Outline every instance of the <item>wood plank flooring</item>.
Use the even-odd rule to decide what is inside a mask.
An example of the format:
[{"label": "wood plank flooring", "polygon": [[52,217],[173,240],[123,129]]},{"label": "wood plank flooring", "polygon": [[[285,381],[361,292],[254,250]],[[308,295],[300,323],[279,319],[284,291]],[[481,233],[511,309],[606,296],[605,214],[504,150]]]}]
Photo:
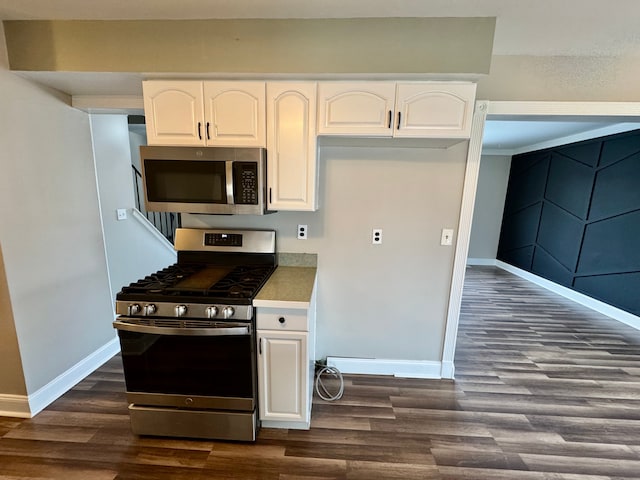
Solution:
[{"label": "wood plank flooring", "polygon": [[120,357],[115,357],[33,419],[0,418],[0,479],[192,480],[207,479],[324,480],[328,479],[553,480],[614,480],[640,478],[640,332],[574,304],[493,267],[469,267],[466,278],[456,360],[456,381],[401,379],[377,376],[346,376],[344,398],[331,403],[315,399],[311,431],[262,429],[255,444],[140,437],[130,434]]}]

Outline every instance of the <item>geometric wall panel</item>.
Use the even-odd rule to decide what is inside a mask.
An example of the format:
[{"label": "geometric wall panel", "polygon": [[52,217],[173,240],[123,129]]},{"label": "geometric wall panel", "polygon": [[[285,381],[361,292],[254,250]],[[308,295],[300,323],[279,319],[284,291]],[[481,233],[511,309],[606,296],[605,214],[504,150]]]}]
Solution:
[{"label": "geometric wall panel", "polygon": [[634,131],[629,134],[621,134],[604,142],[600,157],[599,166],[602,167],[609,165],[636,153],[640,152],[640,137]]},{"label": "geometric wall panel", "polygon": [[578,291],[629,312],[635,315],[640,315],[640,295],[637,294],[640,290],[640,273],[634,272],[599,276],[583,277],[576,278],[574,288]]},{"label": "geometric wall panel", "polygon": [[542,207],[542,203],[537,203],[514,214],[504,218],[501,233],[500,243],[501,249],[505,251],[535,244],[540,218],[540,212]]},{"label": "geometric wall panel", "polygon": [[591,224],[586,227],[578,270],[579,274],[596,274],[635,271],[640,270],[640,210]]},{"label": "geometric wall panel", "polygon": [[501,260],[640,316],[640,130],[624,133],[514,156],[512,160],[497,257]]},{"label": "geometric wall panel", "polygon": [[544,250],[573,273],[578,260],[583,232],[583,222],[565,211],[548,202],[545,202],[542,213],[537,242]]},{"label": "geometric wall panel", "polygon": [[511,177],[513,179],[508,188],[506,204],[509,205],[508,213],[514,212],[542,200],[544,194],[549,162],[548,158],[536,163],[528,169],[522,171],[518,174]]},{"label": "geometric wall panel", "polygon": [[600,153],[600,141],[596,142],[588,141],[590,142],[582,142],[572,145],[555,149],[555,152],[578,161],[588,166],[593,167],[597,166]]},{"label": "geometric wall panel", "polygon": [[515,177],[520,175],[524,171],[529,169],[533,166],[540,161],[548,159],[550,156],[550,152],[534,152],[530,153],[526,153],[518,156],[518,161],[512,163],[510,171],[510,175]]},{"label": "geometric wall panel", "polygon": [[590,221],[608,217],[640,208],[640,154],[636,154],[598,171],[593,192],[593,197],[589,217]]},{"label": "geometric wall panel", "polygon": [[586,219],[593,185],[594,170],[590,167],[564,156],[553,154],[549,171],[545,195],[545,198],[551,201],[558,206],[568,211],[581,219]]},{"label": "geometric wall panel", "polygon": [[532,260],[535,247],[531,245],[529,246],[512,250],[499,254],[499,259],[507,263],[515,266],[524,270],[531,271]]},{"label": "geometric wall panel", "polygon": [[531,269],[532,272],[542,277],[567,287],[571,287],[573,279],[573,272],[570,271],[554,258],[546,252],[540,246],[536,247]]}]

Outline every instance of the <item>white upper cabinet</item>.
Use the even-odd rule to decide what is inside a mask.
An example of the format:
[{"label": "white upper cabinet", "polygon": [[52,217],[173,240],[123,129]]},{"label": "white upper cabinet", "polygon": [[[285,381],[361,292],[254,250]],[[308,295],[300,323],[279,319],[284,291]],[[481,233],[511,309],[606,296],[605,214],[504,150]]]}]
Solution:
[{"label": "white upper cabinet", "polygon": [[143,82],[144,105],[147,128],[147,144],[152,145],[172,145],[262,147],[266,147],[265,110],[265,82],[169,81],[158,81],[153,80]]},{"label": "white upper cabinet", "polygon": [[265,118],[265,82],[234,82],[204,82],[205,116],[205,124],[207,144],[218,146],[258,147],[266,147]]},{"label": "white upper cabinet", "polygon": [[152,145],[204,145],[203,129],[204,125],[203,94],[202,82],[196,81],[143,81],[143,88],[145,119],[147,134],[147,144]]},{"label": "white upper cabinet", "polygon": [[348,135],[391,136],[392,119],[395,99],[395,83],[389,82],[321,82],[318,87],[319,108],[318,115],[318,135]]},{"label": "white upper cabinet", "polygon": [[268,170],[267,177],[269,210],[315,211],[317,207],[316,128],[316,82],[267,82],[267,156]]},{"label": "white upper cabinet", "polygon": [[401,137],[442,138],[469,138],[470,132],[476,86],[472,83],[438,82],[409,82],[405,83],[385,82],[322,82],[319,86],[319,94],[318,135],[327,135]]},{"label": "white upper cabinet", "polygon": [[426,83],[422,84],[406,83],[399,83],[397,87],[396,102],[396,123],[393,135],[399,137],[469,138],[470,136],[476,86],[475,84]]}]

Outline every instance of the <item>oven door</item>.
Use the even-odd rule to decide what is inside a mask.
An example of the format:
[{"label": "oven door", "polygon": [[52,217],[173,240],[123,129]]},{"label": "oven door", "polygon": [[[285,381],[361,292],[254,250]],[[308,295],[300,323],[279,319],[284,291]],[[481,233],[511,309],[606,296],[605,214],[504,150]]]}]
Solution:
[{"label": "oven door", "polygon": [[192,409],[216,409],[238,411],[254,411],[257,402],[256,395],[255,333],[251,322],[213,322],[193,320],[165,319],[148,319],[132,317],[120,317],[113,323],[119,335],[128,401],[137,405],[158,406]]}]

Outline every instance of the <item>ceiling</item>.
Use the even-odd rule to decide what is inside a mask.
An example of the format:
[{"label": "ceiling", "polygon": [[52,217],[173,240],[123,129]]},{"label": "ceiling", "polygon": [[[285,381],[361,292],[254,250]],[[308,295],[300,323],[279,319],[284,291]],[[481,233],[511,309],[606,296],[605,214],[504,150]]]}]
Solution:
[{"label": "ceiling", "polygon": [[[304,1],[294,0],[103,0],[99,2],[83,0],[0,0],[0,20],[127,19],[275,18],[419,17],[497,17],[493,51],[495,55],[569,56],[640,56],[640,3],[636,0],[616,0],[609,2],[594,0],[329,0]],[[595,119],[579,122],[540,118],[535,121],[509,121],[489,120],[486,125],[483,149],[512,152],[534,145],[545,145],[557,137],[571,137],[615,130],[636,128],[634,124],[612,125],[610,121]],[[72,95],[122,94],[139,95],[141,74],[45,72],[28,73],[32,79]]]}]

